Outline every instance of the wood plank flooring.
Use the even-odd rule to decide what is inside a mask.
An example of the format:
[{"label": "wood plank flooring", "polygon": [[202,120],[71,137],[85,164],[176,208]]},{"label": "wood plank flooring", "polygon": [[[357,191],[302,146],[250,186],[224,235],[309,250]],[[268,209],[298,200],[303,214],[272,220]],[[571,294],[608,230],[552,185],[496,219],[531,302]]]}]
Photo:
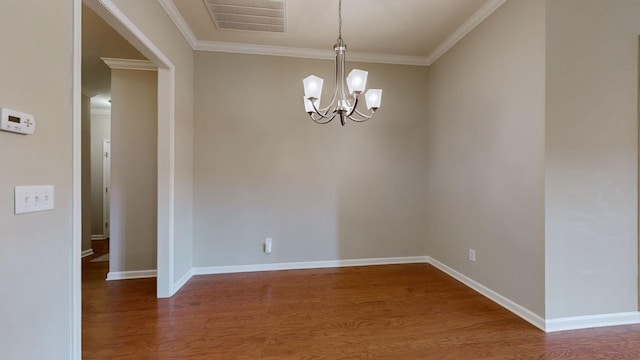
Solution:
[{"label": "wood plank flooring", "polygon": [[89,263],[87,259],[83,264],[83,359],[481,359],[640,359],[640,326],[625,326],[546,334],[428,264],[417,264],[198,276],[189,281],[182,290],[171,299],[155,299],[155,279],[148,279],[105,282],[107,263]]}]

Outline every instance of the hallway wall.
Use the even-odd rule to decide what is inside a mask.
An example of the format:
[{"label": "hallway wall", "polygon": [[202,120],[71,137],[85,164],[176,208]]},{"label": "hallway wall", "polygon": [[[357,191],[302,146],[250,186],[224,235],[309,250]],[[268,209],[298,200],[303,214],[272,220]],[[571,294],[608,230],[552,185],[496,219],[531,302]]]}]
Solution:
[{"label": "hallway wall", "polygon": [[157,269],[157,108],[157,71],[144,71],[112,69],[111,90],[112,94],[111,151],[112,155],[111,166],[111,191],[110,202],[111,206],[110,253],[109,272],[153,270]]}]

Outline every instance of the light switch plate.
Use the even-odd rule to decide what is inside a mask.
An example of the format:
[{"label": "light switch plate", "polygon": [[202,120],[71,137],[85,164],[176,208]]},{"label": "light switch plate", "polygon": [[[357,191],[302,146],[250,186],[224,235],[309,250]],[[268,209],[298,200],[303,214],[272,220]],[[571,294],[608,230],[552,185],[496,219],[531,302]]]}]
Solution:
[{"label": "light switch plate", "polygon": [[19,214],[51,210],[54,208],[54,185],[43,185],[41,186],[16,186],[14,191],[15,201],[15,215]]}]

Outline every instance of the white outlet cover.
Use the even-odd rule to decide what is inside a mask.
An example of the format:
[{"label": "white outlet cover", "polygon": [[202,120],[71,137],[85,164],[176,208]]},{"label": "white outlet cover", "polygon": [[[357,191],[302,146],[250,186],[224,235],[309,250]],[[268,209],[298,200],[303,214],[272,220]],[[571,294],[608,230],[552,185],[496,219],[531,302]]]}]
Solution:
[{"label": "white outlet cover", "polygon": [[468,256],[470,261],[475,262],[476,260],[476,251],[473,249],[469,249],[469,251]]},{"label": "white outlet cover", "polygon": [[266,254],[271,253],[272,249],[272,238],[267,238],[265,239],[264,250]]}]

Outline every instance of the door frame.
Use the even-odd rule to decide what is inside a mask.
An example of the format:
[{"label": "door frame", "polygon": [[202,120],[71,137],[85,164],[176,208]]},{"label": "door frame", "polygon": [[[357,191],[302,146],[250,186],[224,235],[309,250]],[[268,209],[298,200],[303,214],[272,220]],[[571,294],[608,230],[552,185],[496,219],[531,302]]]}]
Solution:
[{"label": "door frame", "polygon": [[103,162],[103,179],[102,186],[103,190],[102,193],[103,197],[102,226],[103,229],[102,234],[105,239],[110,237],[109,229],[110,215],[110,175],[111,143],[111,139],[103,139],[103,148],[102,146],[103,156],[102,158]]},{"label": "door frame", "polygon": [[[157,297],[162,298],[171,297],[179,288],[174,281],[175,163],[175,67],[156,45],[110,0],[86,0],[83,2],[91,8],[137,49],[158,67],[158,149],[157,242]],[[73,134],[72,197],[72,258],[71,345],[71,357],[75,360],[80,360],[82,355],[81,336],[82,317],[81,292],[81,227],[82,223],[81,212],[81,60],[82,50],[82,0],[73,0],[73,85],[72,130]]]}]

